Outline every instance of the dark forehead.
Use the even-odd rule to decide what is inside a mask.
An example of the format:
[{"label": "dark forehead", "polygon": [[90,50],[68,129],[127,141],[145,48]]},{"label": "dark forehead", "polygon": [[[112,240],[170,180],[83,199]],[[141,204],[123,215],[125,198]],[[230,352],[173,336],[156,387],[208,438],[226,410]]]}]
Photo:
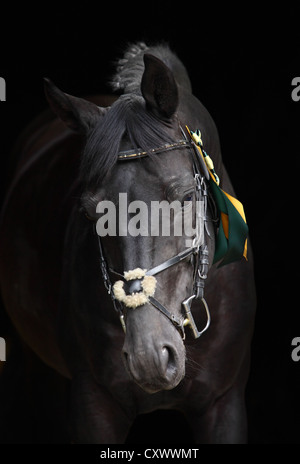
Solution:
[{"label": "dark forehead", "polygon": [[119,191],[128,192],[130,191],[136,194],[144,192],[143,196],[148,193],[156,191],[166,191],[166,189],[180,190],[181,187],[189,187],[193,185],[194,174],[193,169],[192,151],[188,149],[169,151],[154,154],[140,158],[124,161],[118,161],[102,184],[102,188],[108,192]]}]

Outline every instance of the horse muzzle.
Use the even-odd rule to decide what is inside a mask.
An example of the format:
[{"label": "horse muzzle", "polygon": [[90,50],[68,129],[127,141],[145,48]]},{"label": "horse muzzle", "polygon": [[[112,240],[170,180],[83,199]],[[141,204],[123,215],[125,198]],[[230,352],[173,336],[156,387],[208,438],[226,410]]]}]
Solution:
[{"label": "horse muzzle", "polygon": [[[170,390],[176,387],[184,377],[185,373],[185,349],[183,341],[178,331],[163,318],[159,313],[155,313],[157,321],[153,321],[153,310],[150,305],[145,305],[137,310],[130,313],[127,322],[127,328],[123,350],[123,359],[127,370],[132,379],[144,390],[148,393],[154,393],[163,390]],[[152,325],[149,322],[150,317]],[[147,328],[151,330],[144,330]]]}]

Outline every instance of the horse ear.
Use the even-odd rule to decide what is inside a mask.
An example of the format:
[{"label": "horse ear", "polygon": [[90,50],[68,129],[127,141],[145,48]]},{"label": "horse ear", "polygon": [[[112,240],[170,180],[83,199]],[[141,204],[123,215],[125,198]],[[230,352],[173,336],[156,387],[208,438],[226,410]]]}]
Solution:
[{"label": "horse ear", "polygon": [[144,57],[145,70],[142,78],[141,87],[142,94],[150,108],[164,118],[170,118],[176,111],[178,104],[178,89],[172,71],[160,60],[156,57],[150,54],[145,54]]},{"label": "horse ear", "polygon": [[105,110],[99,107],[95,104],[84,99],[73,96],[63,92],[57,87],[54,84],[50,79],[44,78],[44,88],[46,97],[51,108],[56,114],[68,127],[77,132],[86,133],[92,128],[99,119]]}]

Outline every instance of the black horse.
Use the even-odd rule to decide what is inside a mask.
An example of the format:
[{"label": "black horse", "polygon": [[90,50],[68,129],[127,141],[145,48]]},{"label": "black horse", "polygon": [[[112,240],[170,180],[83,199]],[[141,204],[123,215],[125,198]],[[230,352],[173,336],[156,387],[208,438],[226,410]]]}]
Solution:
[{"label": "black horse", "polygon": [[[17,143],[18,164],[3,208],[0,233],[0,272],[2,297],[7,311],[22,339],[46,364],[71,381],[71,441],[81,443],[118,443],[124,441],[136,415],[160,409],[175,409],[184,412],[198,443],[239,443],[247,440],[247,422],[244,398],[244,391],[248,376],[255,307],[255,293],[251,249],[248,245],[248,261],[242,259],[220,267],[213,263],[216,237],[220,226],[213,197],[209,189],[207,171],[202,161],[195,163],[196,151],[184,126],[200,130],[205,149],[212,159],[223,190],[234,196],[234,191],[222,161],[217,131],[211,116],[192,93],[190,81],[182,62],[164,45],[152,47],[137,43],[129,48],[119,64],[112,84],[121,96],[112,98],[96,97],[86,100],[63,93],[47,79],[45,85],[47,99],[59,119],[44,116],[33,123]],[[185,234],[140,234],[136,236],[120,233],[121,218],[118,211],[116,218],[117,233],[100,237],[96,232],[100,215],[97,205],[106,200],[117,206],[126,192],[128,204],[140,200],[150,208],[153,201],[181,202],[182,210],[170,216],[172,231],[178,214],[184,216],[188,210],[196,217],[196,200],[202,200],[206,210],[195,219],[196,236],[187,247]],[[129,298],[143,294],[146,299],[130,306],[117,295],[116,280],[122,295]],[[207,328],[209,315],[211,319],[210,328],[197,339],[199,328]],[[147,295],[146,276],[154,286]],[[192,300],[192,309],[198,328],[194,325],[189,311]],[[124,278],[123,271],[134,271],[131,277]],[[205,282],[205,301],[194,297],[202,295]],[[126,224],[134,216],[129,211]]]}]

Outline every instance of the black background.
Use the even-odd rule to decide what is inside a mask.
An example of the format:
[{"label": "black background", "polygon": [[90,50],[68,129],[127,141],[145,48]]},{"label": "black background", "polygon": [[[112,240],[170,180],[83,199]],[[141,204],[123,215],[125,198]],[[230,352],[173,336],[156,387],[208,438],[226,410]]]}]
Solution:
[{"label": "black background", "polygon": [[[258,302],[256,324],[252,348],[252,366],[247,391],[250,443],[300,443],[300,364],[291,360],[292,338],[300,336],[298,290],[299,267],[298,262],[298,188],[300,136],[300,102],[294,102],[291,97],[293,78],[300,75],[300,43],[295,10],[282,5],[261,11],[258,5],[248,4],[221,7],[216,3],[209,9],[197,3],[182,5],[153,2],[130,6],[126,4],[73,4],[72,8],[43,5],[30,10],[15,5],[15,11],[6,12],[2,18],[1,41],[0,75],[5,78],[7,87],[7,101],[0,104],[0,128],[1,196],[3,197],[11,148],[18,134],[46,105],[41,78],[48,76],[64,91],[78,96],[110,92],[107,82],[113,70],[113,60],[121,56],[127,43],[142,40],[149,42],[167,41],[186,66],[192,82],[194,93],[208,109],[215,121],[219,131],[224,161],[229,172],[238,197],[244,205],[250,229],[250,235],[254,251]],[[130,436],[129,443],[142,442],[146,428],[150,440],[163,443],[163,432],[175,443],[188,443],[189,439],[183,419],[175,413],[158,413],[139,419]]]}]

